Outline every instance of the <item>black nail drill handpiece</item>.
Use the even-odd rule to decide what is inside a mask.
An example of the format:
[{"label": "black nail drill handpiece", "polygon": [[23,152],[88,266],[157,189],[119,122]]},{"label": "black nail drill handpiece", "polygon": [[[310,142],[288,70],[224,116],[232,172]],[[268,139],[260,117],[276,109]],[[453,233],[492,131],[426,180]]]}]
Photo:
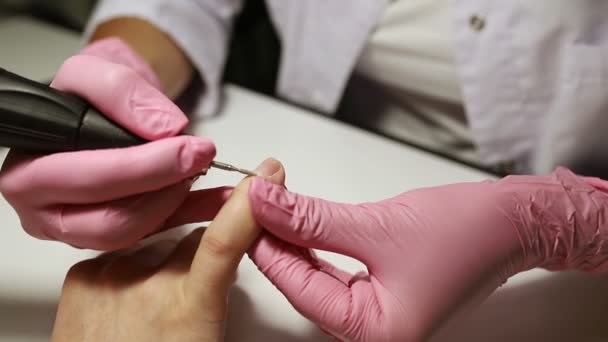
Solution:
[{"label": "black nail drill handpiece", "polygon": [[126,147],[141,144],[145,141],[113,122],[81,98],[58,91],[48,86],[22,77],[0,68],[0,146],[26,151],[47,153],[94,149]]},{"label": "black nail drill handpiece", "polygon": [[[145,143],[146,141],[119,126],[93,107],[86,101],[76,96],[61,92],[43,84],[35,82],[0,68],[0,146],[7,147],[23,151],[47,153],[127,147]],[[250,176],[256,176],[255,172],[217,161],[212,161],[208,167],[235,172]],[[207,170],[203,170],[200,175],[205,175]]]}]

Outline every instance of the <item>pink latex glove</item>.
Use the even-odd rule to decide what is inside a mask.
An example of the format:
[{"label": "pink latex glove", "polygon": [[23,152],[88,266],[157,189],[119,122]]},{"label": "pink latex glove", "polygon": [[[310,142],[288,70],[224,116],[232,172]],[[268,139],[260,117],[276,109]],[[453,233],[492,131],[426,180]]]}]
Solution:
[{"label": "pink latex glove", "polygon": [[130,148],[62,153],[42,156],[10,151],[0,174],[0,191],[17,212],[26,231],[36,238],[62,241],[74,246],[102,250],[123,248],[162,228],[169,217],[175,213],[188,195],[192,182],[189,178],[206,167],[215,156],[215,145],[208,139],[189,136],[173,137],[184,129],[189,121],[176,105],[159,91],[159,82],[149,65],[123,42],[116,38],[98,41],[64,62],[52,83],[52,87],[83,97],[113,120],[138,135],[153,142]]},{"label": "pink latex glove", "polygon": [[[608,270],[608,228],[606,224],[608,197],[605,184],[601,180],[578,177],[566,169],[559,169],[548,177],[512,176],[499,181],[448,185],[411,191],[381,202],[356,205],[334,203],[291,193],[279,186],[257,179],[252,182],[249,195],[255,217],[272,235],[266,234],[249,253],[260,269],[300,312],[333,336],[346,341],[422,341],[455,312],[479,303],[514,274],[538,266],[599,272]],[[311,255],[306,248],[314,248],[338,253],[358,259],[366,265],[369,273],[348,274]]]}]

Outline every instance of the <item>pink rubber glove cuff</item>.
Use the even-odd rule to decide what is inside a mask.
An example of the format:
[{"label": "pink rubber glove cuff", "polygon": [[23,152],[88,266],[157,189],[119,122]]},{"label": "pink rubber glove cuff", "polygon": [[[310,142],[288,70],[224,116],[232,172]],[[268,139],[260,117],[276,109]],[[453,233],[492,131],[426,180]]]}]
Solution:
[{"label": "pink rubber glove cuff", "polygon": [[512,176],[495,183],[496,190],[503,194],[501,206],[510,212],[508,216],[517,230],[523,247],[526,268],[539,266],[554,270],[572,269],[593,272],[608,272],[608,226],[606,222],[608,215],[608,198],[606,182],[596,178],[581,177],[564,168],[559,168],[552,174],[544,177],[532,176]]}]

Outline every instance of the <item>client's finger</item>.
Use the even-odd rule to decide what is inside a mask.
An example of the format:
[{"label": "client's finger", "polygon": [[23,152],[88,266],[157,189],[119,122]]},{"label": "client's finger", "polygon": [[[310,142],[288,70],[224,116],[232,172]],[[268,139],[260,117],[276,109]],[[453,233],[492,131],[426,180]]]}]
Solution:
[{"label": "client's finger", "polygon": [[191,191],[179,207],[166,222],[164,228],[168,229],[186,224],[201,222],[212,221],[229,197],[233,189],[232,187],[220,187],[209,189]]},{"label": "client's finger", "polygon": [[[186,291],[200,300],[212,305],[216,300],[220,306],[225,303],[227,292],[232,283],[236,269],[244,254],[255,241],[262,228],[256,222],[252,216],[248,200],[248,193],[250,178],[246,178],[236,187],[228,200],[206,231],[201,240],[196,254],[192,263],[191,271],[186,282]],[[272,181],[283,182],[285,175],[282,165],[277,160],[269,159],[260,165],[256,171],[261,175]]]}]

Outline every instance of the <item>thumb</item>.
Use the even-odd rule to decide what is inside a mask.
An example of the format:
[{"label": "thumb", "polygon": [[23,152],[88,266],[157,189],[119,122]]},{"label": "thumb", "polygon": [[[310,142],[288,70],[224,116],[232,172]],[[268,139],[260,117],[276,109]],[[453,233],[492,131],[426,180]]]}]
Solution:
[{"label": "thumb", "polygon": [[[200,300],[210,304],[225,305],[225,299],[229,288],[232,284],[235,272],[241,259],[245,253],[255,241],[262,229],[252,216],[247,195],[249,186],[252,178],[246,178],[235,188],[230,197],[206,231],[201,240],[190,270],[186,283],[186,290]],[[269,159],[260,165],[256,171],[261,175],[266,174],[271,181],[284,181],[285,176],[283,167],[277,160]]]},{"label": "thumb", "polygon": [[249,198],[252,211],[257,222],[274,235],[283,240],[301,247],[320,249],[350,256],[365,262],[363,250],[368,249],[374,238],[374,227],[378,227],[383,219],[383,210],[376,210],[377,204],[354,205],[337,203],[293,193],[280,186],[273,184],[262,179],[253,179],[249,191]]}]

